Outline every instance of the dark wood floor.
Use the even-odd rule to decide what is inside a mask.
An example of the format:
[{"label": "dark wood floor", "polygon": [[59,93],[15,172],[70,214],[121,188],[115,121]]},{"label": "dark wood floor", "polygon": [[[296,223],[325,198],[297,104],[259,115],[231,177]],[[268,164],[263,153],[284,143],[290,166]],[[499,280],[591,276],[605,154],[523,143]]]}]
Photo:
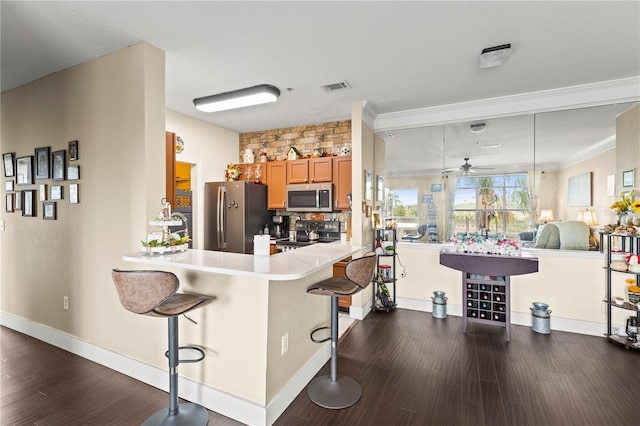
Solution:
[{"label": "dark wood floor", "polygon": [[[340,341],[339,371],[361,382],[364,396],[355,406],[341,410],[327,410],[314,405],[303,391],[277,421],[276,425],[547,425],[621,425],[640,425],[640,354],[609,343],[603,338],[554,331],[549,335],[536,334],[529,327],[512,326],[512,342],[505,342],[504,329],[471,323],[466,334],[461,333],[461,318],[450,316],[444,320],[433,319],[431,314],[406,310],[399,310],[389,313],[373,313],[349,329]],[[96,364],[3,327],[0,334],[2,368],[0,425],[138,425],[149,415],[167,404],[167,395],[163,392]],[[240,423],[211,412],[209,425],[236,425]],[[328,363],[319,374],[328,373]]]}]

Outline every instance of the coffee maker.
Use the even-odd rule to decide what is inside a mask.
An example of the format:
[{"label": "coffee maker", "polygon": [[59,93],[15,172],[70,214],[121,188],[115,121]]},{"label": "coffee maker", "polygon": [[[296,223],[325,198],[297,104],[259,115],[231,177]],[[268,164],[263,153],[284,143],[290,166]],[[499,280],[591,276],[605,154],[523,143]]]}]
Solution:
[{"label": "coffee maker", "polygon": [[289,216],[277,215],[272,216],[271,236],[277,238],[283,238],[288,237],[289,229]]}]

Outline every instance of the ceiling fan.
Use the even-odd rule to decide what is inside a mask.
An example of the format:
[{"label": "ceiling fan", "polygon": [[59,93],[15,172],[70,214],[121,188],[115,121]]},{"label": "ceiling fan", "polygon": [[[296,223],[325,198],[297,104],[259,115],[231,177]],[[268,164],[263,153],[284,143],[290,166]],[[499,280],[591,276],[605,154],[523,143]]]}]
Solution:
[{"label": "ceiling fan", "polygon": [[464,157],[464,164],[457,168],[452,168],[444,169],[442,173],[447,173],[459,171],[463,175],[468,175],[475,172],[475,170],[493,170],[493,167],[474,167],[468,162],[470,157]]}]

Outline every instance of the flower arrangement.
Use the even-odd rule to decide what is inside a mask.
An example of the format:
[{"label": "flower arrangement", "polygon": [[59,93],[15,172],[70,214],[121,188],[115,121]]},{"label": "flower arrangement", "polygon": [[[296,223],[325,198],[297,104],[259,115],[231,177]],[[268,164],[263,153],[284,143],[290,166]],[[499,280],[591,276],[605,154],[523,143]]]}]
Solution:
[{"label": "flower arrangement", "polygon": [[495,254],[506,255],[517,255],[521,252],[517,241],[512,240],[505,238],[497,240],[480,236],[453,235],[450,240],[458,252]]},{"label": "flower arrangement", "polygon": [[627,193],[621,193],[621,200],[614,202],[610,207],[610,209],[614,210],[617,215],[633,210],[640,213],[640,202],[636,201],[636,202],[633,201],[634,191],[631,191]]},{"label": "flower arrangement", "polygon": [[230,164],[227,167],[225,171],[225,175],[224,176],[227,181],[234,181],[238,179],[240,177],[241,173],[240,169],[238,165]]}]

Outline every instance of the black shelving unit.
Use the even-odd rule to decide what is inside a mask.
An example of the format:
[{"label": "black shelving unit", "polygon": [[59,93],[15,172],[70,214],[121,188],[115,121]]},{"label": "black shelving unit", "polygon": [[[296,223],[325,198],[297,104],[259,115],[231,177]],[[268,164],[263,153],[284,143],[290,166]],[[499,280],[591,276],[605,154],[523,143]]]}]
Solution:
[{"label": "black shelving unit", "polygon": [[[373,247],[375,249],[378,238],[382,243],[383,247],[391,242],[393,247],[393,254],[381,254],[377,255],[377,272],[372,285],[373,290],[372,303],[372,310],[380,312],[388,312],[394,310],[396,306],[396,278],[397,234],[396,229],[375,229],[373,235]],[[389,265],[391,268],[390,278],[381,278],[379,273],[381,265]]]},{"label": "black shelving unit", "polygon": [[605,256],[605,263],[607,296],[604,301],[607,307],[607,329],[606,336],[607,340],[624,346],[628,349],[640,350],[640,346],[635,345],[625,337],[612,334],[612,312],[613,308],[623,309],[635,313],[640,321],[640,311],[637,306],[625,301],[623,305],[617,305],[613,299],[611,284],[612,284],[612,275],[615,273],[625,274],[635,277],[636,285],[640,284],[640,274],[632,271],[620,271],[610,268],[612,247],[616,246],[622,248],[623,251],[629,251],[636,255],[640,254],[640,235],[620,235],[608,233],[601,233],[601,248],[606,238],[606,247],[604,248]]}]

